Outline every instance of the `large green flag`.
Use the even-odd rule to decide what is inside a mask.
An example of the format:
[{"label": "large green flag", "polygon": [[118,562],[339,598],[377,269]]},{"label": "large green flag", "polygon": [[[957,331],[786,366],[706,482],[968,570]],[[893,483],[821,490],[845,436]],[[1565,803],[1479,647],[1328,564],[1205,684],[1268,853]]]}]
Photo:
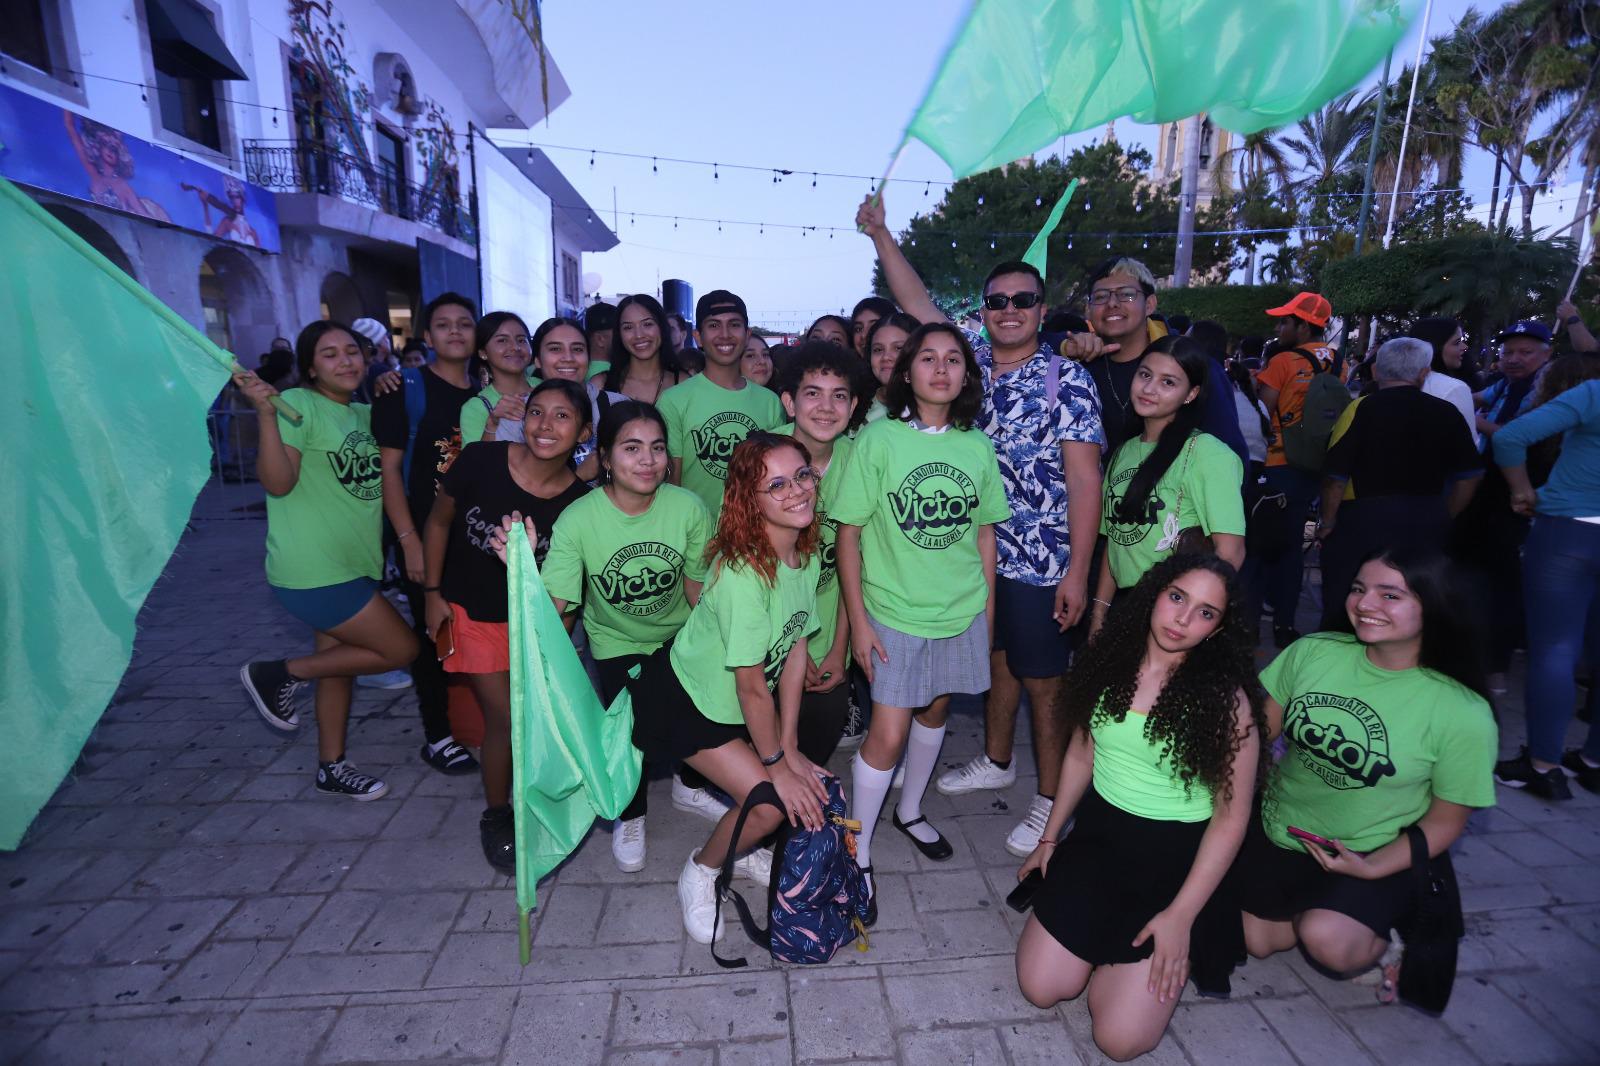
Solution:
[{"label": "large green flag", "polygon": [[522,964],[529,962],[528,914],[536,905],[536,883],[574,852],[597,818],[614,819],[638,790],[642,758],[631,742],[633,716],[630,694],[625,690],[608,710],[602,706],[543,583],[526,536],[514,530],[507,550],[512,709],[513,791],[516,843],[516,884]]},{"label": "large green flag", "polygon": [[960,178],[1031,155],[1057,138],[1128,116],[1143,124],[1173,121],[1204,112],[1219,125],[1242,134],[1294,122],[1360,82],[1395,45],[1420,7],[1418,0],[1058,0],[975,0],[968,20],[957,35],[907,131],[939,154]]},{"label": "large green flag", "polygon": [[210,472],[206,409],[228,376],[218,361],[230,359],[162,303],[8,182],[0,178],[0,241],[10,265],[0,298],[0,333],[8,339],[9,384],[0,417],[0,514],[0,717],[7,737],[0,747],[0,847],[12,850],[70,768],[130,663],[136,615],[176,547],[194,501]]}]

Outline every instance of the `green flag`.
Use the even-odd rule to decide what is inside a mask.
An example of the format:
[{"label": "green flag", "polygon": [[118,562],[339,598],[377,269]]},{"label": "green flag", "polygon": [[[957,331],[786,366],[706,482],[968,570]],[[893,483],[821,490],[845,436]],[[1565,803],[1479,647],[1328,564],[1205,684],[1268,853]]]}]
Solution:
[{"label": "green flag", "polygon": [[1065,134],[1091,129],[1123,116],[1152,125],[1205,112],[1220,126],[1243,134],[1294,122],[1359,83],[1396,44],[1420,7],[1420,0],[1182,0],[975,0],[969,17],[949,49],[906,133],[931,146],[960,178],[1029,156]]},{"label": "green flag", "polygon": [[625,690],[608,710],[602,706],[543,583],[526,536],[514,531],[507,550],[510,648],[516,875],[521,961],[526,966],[530,955],[528,914],[536,905],[536,883],[574,852],[597,818],[614,819],[633,797],[641,777],[641,756],[631,743],[633,717],[630,694]]},{"label": "green flag", "polygon": [[206,423],[207,408],[228,376],[217,361],[229,358],[142,287],[12,185],[0,178],[0,241],[11,263],[0,299],[0,325],[13,355],[0,432],[0,449],[7,457],[0,478],[0,609],[0,707],[4,708],[6,743],[0,746],[0,847],[12,849],[60,783],[114,693],[130,660],[137,612],[178,544],[198,492],[209,476],[211,450]]},{"label": "green flag", "polygon": [[1047,251],[1048,239],[1058,227],[1065,211],[1079,183],[1079,179],[1073,178],[1053,208],[1040,232],[1034,239],[1022,257],[1022,261],[1028,263],[1038,269],[1041,276],[1047,278]]}]

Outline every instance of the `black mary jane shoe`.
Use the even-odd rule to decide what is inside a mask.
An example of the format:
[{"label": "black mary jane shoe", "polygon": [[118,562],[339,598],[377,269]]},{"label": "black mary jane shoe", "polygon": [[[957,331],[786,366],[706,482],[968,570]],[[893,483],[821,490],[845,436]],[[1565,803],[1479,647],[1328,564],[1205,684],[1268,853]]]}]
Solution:
[{"label": "black mary jane shoe", "polygon": [[869,887],[869,896],[865,915],[862,921],[863,927],[869,929],[874,926],[878,918],[878,908],[876,896],[876,883],[872,867],[861,867],[861,873],[866,876]]},{"label": "black mary jane shoe", "polygon": [[920,816],[908,823],[903,823],[895,812],[892,816],[892,825],[908,838],[923,856],[933,861],[943,861],[952,857],[953,849],[949,842],[935,829],[937,839],[930,843],[923,842],[910,832],[911,827],[919,824],[927,824],[925,816]]}]

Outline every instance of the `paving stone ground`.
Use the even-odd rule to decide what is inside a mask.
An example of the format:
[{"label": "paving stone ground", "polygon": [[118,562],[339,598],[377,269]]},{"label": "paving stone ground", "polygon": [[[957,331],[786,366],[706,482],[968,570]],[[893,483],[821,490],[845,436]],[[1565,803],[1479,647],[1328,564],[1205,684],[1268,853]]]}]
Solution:
[{"label": "paving stone ground", "polygon": [[[679,1063],[1098,1063],[1082,1001],[1041,1012],[1017,993],[1011,956],[1021,920],[1003,904],[1017,868],[1001,841],[1034,790],[1030,775],[1006,791],[949,799],[930,792],[928,814],[956,846],[951,861],[931,865],[886,827],[874,847],[883,915],[866,954],[848,950],[826,968],[777,967],[752,952],[750,969],[726,973],[682,933],[673,883],[707,824],[671,809],[664,780],[653,785],[648,864],[638,875],[617,872],[602,828],[540,890],[531,966],[518,966],[513,888],[481,860],[475,831],[482,800],[476,778],[443,778],[417,761],[420,730],[411,694],[360,689],[349,740],[352,757],[390,782],[390,797],[363,805],[313,794],[314,731],[278,735],[259,722],[236,681],[240,662],[301,649],[306,634],[273,603],[259,571],[264,522],[233,511],[238,495],[208,498],[142,615],[133,665],[82,757],[16,853],[0,854],[0,1061],[28,1063],[268,1064],[414,1062],[606,1064]],[[1500,788],[1500,807],[1476,815],[1456,854],[1469,925],[1453,1002],[1441,1020],[1375,1002],[1372,985],[1327,980],[1293,952],[1245,966],[1228,1002],[1185,999],[1150,1063],[1444,1064],[1600,1062],[1600,798],[1584,793],[1558,807]],[[953,766],[981,745],[981,708],[971,700],[954,714],[943,759]],[[1508,748],[1520,739],[1520,700],[1501,708]],[[1031,753],[1019,744],[1018,765],[1031,774]]]}]

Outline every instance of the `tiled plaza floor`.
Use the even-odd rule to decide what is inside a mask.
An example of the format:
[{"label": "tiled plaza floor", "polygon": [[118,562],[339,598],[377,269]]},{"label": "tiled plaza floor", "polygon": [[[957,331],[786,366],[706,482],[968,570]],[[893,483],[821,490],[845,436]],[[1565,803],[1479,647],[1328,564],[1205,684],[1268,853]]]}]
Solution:
[{"label": "tiled plaza floor", "polygon": [[[1017,993],[1011,956],[1021,921],[1003,904],[1017,867],[1001,842],[1034,790],[1031,776],[1004,792],[949,799],[930,792],[929,815],[956,847],[953,860],[931,865],[886,827],[875,846],[883,915],[866,954],[848,950],[826,968],[777,968],[752,952],[750,970],[726,973],[682,934],[673,881],[707,824],[672,809],[663,781],[653,790],[648,864],[638,875],[617,872],[603,828],[541,889],[531,966],[518,967],[513,890],[482,861],[475,828],[482,801],[476,778],[443,778],[417,761],[420,730],[411,694],[360,689],[349,742],[352,758],[390,782],[389,798],[361,805],[313,794],[314,729],[275,735],[258,720],[236,681],[240,662],[299,650],[306,636],[271,600],[259,570],[264,522],[197,520],[144,611],[133,665],[71,779],[61,787],[18,852],[0,855],[0,1060],[33,1063],[249,1064],[410,1062],[783,1064],[859,1060],[910,1063],[1098,1063],[1082,1002],[1040,1012]],[[1600,798],[1578,790],[1572,803],[1552,807],[1502,787],[1499,808],[1476,815],[1456,854],[1470,927],[1453,1002],[1442,1020],[1376,1004],[1372,985],[1328,981],[1292,952],[1242,968],[1230,1002],[1186,999],[1150,1063],[1456,1064],[1600,1062]],[[981,712],[970,701],[952,719],[945,763],[967,759],[981,744]],[[1502,708],[1509,747],[1520,734],[1520,699]]]}]

